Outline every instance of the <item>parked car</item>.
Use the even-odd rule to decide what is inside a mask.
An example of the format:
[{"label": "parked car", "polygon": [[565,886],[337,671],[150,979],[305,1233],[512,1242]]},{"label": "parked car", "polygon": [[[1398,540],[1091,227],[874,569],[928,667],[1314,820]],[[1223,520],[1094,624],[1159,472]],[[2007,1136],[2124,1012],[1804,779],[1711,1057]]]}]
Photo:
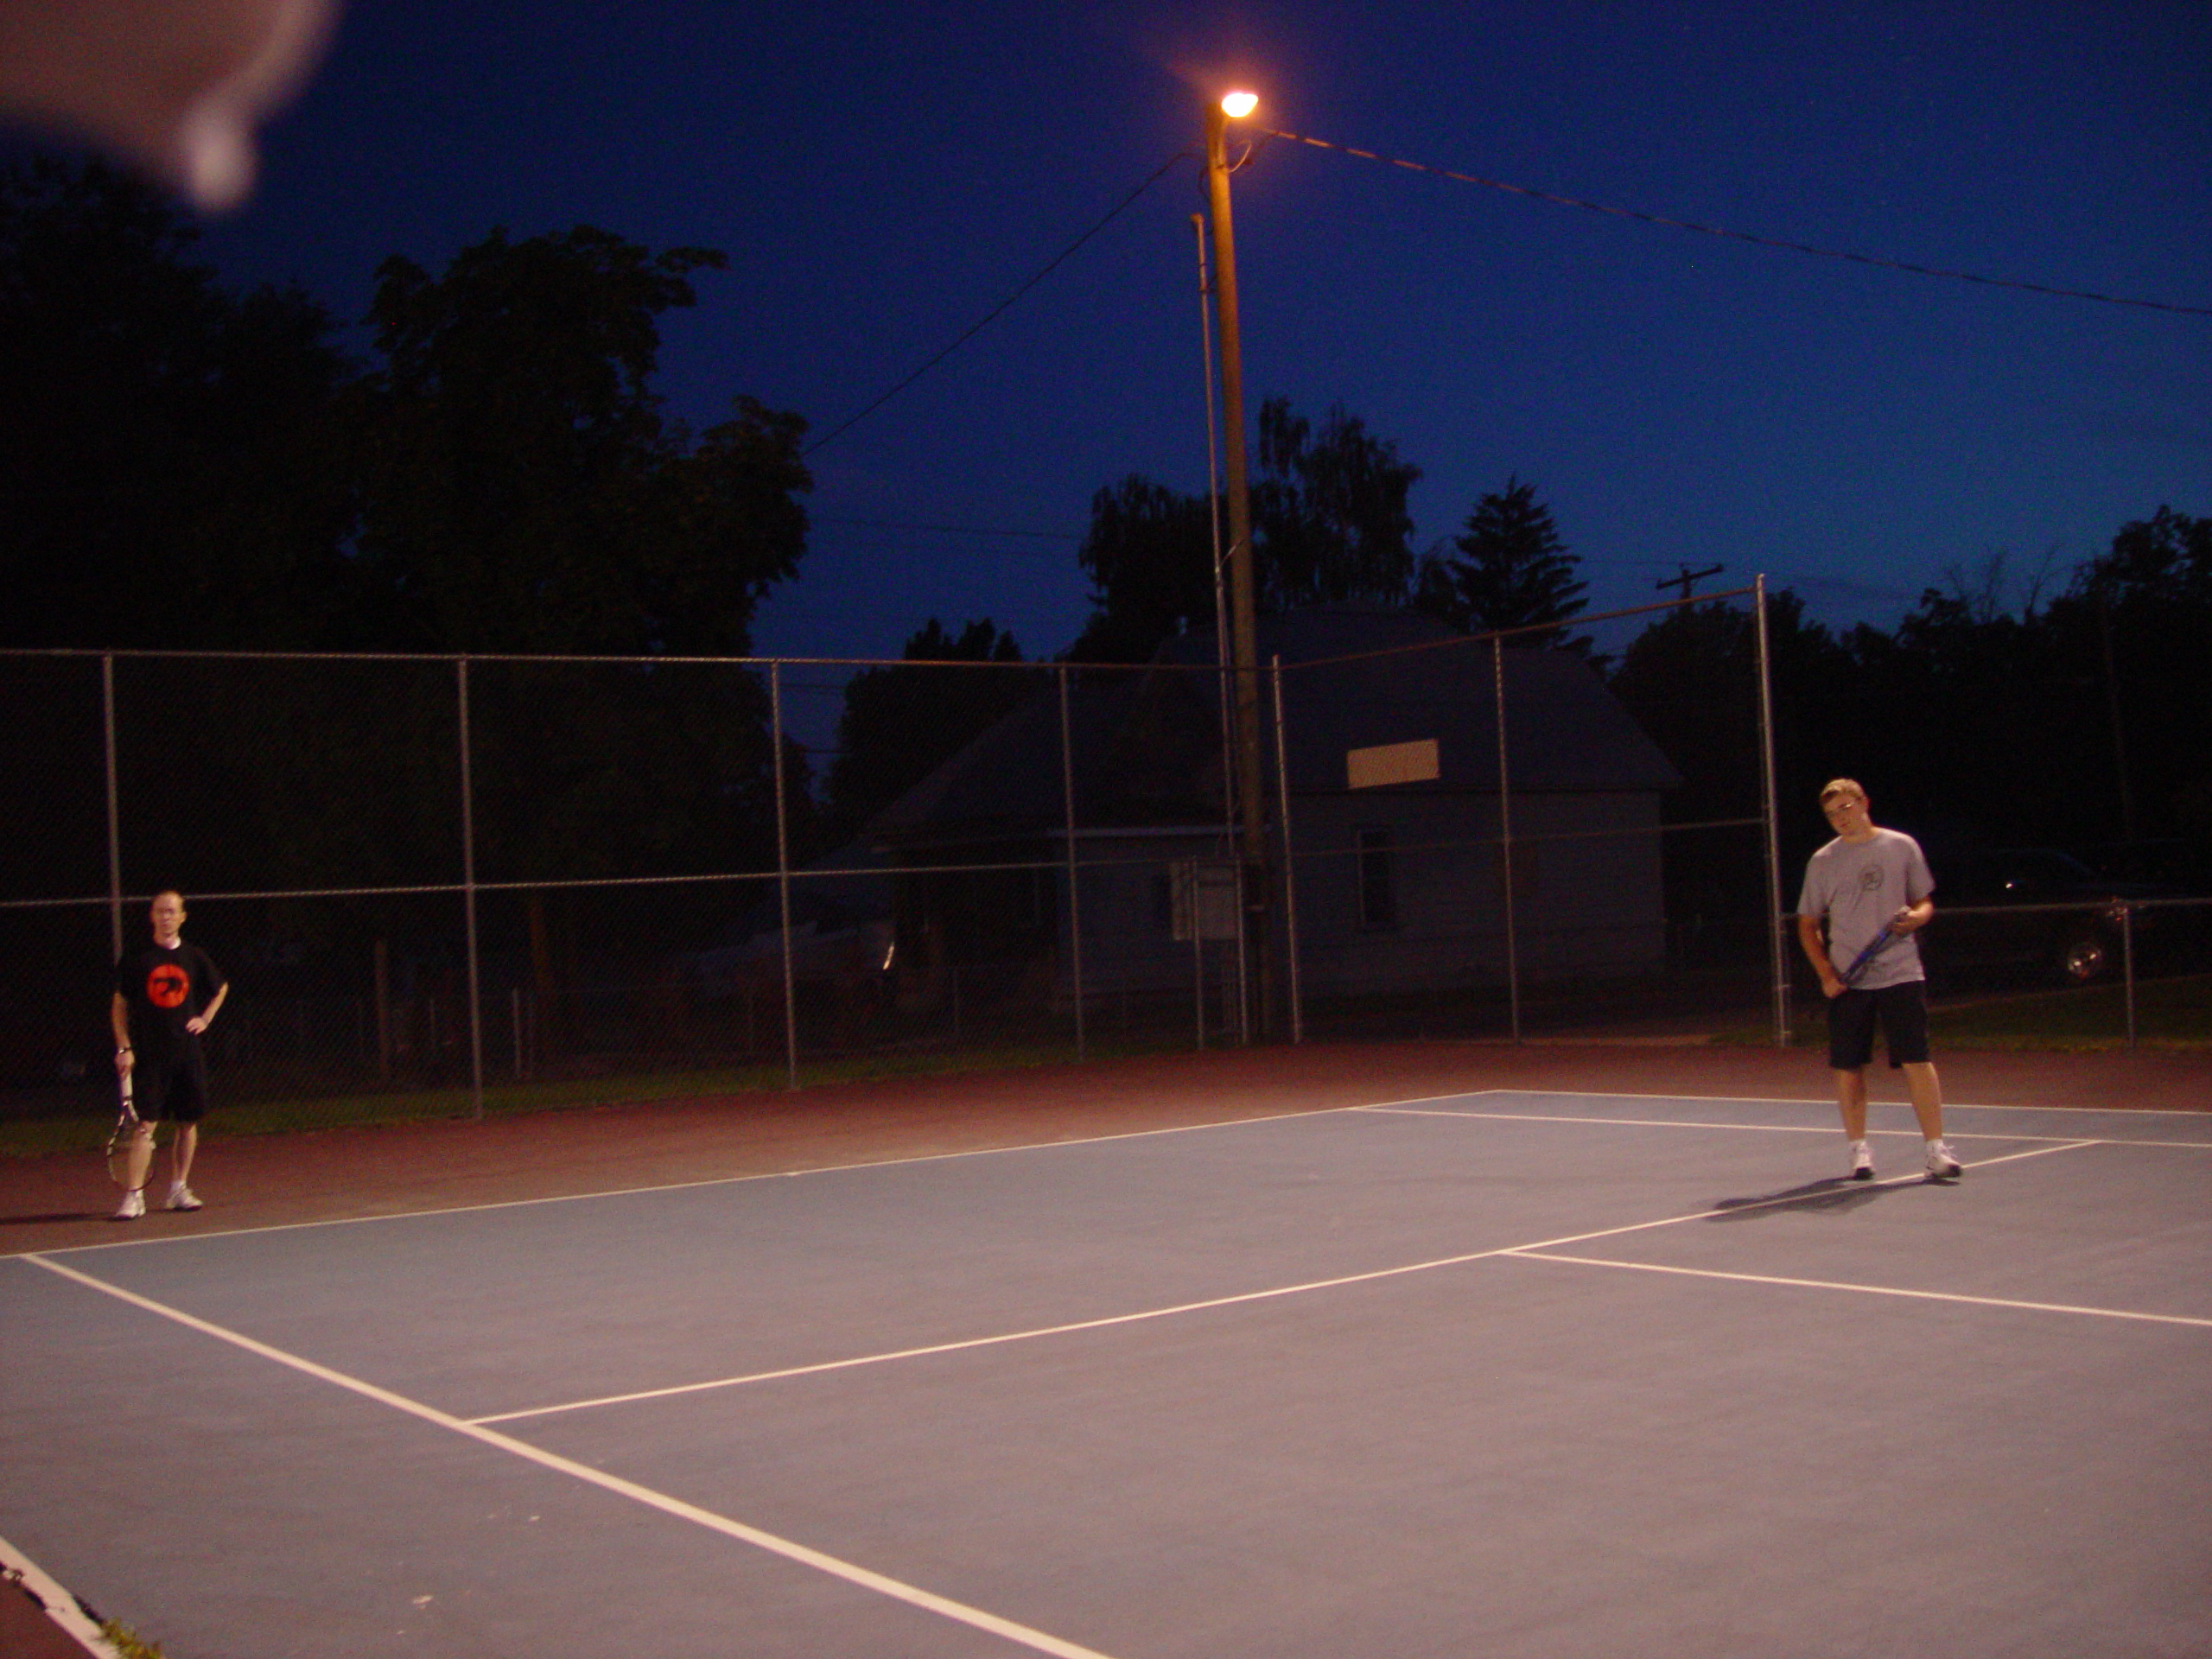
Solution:
[{"label": "parked car", "polygon": [[1991,971],[2022,973],[2072,986],[2089,985],[2119,974],[2123,953],[2123,914],[2139,961],[2174,930],[2172,912],[2135,907],[2135,900],[2179,896],[2178,890],[2157,883],[2105,878],[2068,853],[2050,848],[1987,851],[1954,856],[1936,861],[1936,919],[1921,938],[1931,976]]}]

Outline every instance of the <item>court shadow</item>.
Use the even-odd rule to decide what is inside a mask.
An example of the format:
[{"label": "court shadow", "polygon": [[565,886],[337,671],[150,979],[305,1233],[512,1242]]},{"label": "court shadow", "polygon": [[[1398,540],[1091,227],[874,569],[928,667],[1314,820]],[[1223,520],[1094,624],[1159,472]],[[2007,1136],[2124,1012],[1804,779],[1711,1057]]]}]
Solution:
[{"label": "court shadow", "polygon": [[1855,1209],[1894,1189],[1878,1183],[1854,1181],[1847,1177],[1832,1177],[1769,1194],[1717,1200],[1716,1213],[1703,1218],[1711,1223],[1733,1223],[1783,1212],[1841,1212]]},{"label": "court shadow", "polygon": [[111,1214],[106,1211],[78,1211],[35,1214],[0,1216],[0,1226],[50,1224],[103,1219]]}]

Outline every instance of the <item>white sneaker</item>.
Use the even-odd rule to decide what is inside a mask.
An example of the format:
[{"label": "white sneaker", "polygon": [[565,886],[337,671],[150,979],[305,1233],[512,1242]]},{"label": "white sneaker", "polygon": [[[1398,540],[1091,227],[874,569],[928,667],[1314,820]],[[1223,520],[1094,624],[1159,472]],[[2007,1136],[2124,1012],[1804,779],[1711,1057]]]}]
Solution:
[{"label": "white sneaker", "polygon": [[171,1211],[195,1211],[202,1207],[202,1203],[185,1183],[178,1182],[171,1185],[165,1206]]},{"label": "white sneaker", "polygon": [[1927,1155],[1926,1169],[1929,1179],[1936,1181],[1956,1181],[1962,1173],[1962,1167],[1946,1141],[1939,1141],[1930,1144]]},{"label": "white sneaker", "polygon": [[1872,1181],[1874,1178],[1874,1162],[1869,1144],[1864,1140],[1853,1143],[1853,1166],[1850,1179],[1854,1181]]},{"label": "white sneaker", "polygon": [[133,1189],[127,1192],[112,1219],[120,1221],[141,1218],[147,1213],[143,1189]]}]

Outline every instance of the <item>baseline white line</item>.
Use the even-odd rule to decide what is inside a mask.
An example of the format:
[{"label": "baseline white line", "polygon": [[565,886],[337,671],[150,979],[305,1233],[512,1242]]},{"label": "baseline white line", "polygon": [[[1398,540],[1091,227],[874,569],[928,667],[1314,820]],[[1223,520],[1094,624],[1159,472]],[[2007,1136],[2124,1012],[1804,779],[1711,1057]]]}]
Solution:
[{"label": "baseline white line", "polygon": [[[1612,1090],[1575,1090],[1528,1088],[1497,1088],[1464,1091],[1465,1095],[1510,1095],[1537,1098],[1708,1101],[1726,1103],[1799,1104],[1834,1107],[1834,1096],[1800,1097],[1767,1096],[1745,1096],[1663,1094]],[[2180,1109],[2088,1107],[2006,1103],[1980,1103],[1946,1101],[1945,1110],[2045,1112],[2176,1117],[2201,1116],[2204,1115]],[[1906,1106],[1906,1102],[1874,1102],[1875,1107],[1888,1105]]]},{"label": "baseline white line", "polygon": [[[1373,1116],[1403,1116],[1604,1127],[1642,1127],[1795,1134],[1834,1136],[1840,1132],[1834,1125],[1820,1126],[1736,1123],[1682,1119],[1649,1120],[1637,1118],[1581,1116],[1560,1114],[1512,1113],[1480,1110],[1448,1110],[1390,1106],[1344,1109]],[[2053,1142],[2069,1147],[2092,1145],[2212,1151],[2212,1142],[2167,1141],[2105,1137],[2045,1135],[2016,1132],[1948,1130],[1950,1139]],[[1888,1129],[1869,1127],[1868,1135],[1920,1139],[1917,1128]]]},{"label": "baseline white line", "polygon": [[1613,1260],[1529,1249],[1503,1253],[1514,1258],[1785,1287],[1811,1288],[2004,1308],[2074,1314],[2212,1329],[2212,1319],[1947,1293]]},{"label": "baseline white line", "polygon": [[[614,1198],[648,1196],[710,1187],[871,1170],[1016,1153],[1047,1151],[1149,1137],[1349,1114],[1364,1107],[1336,1107],[1120,1132],[1046,1142],[1027,1142],[798,1168],[512,1200],[493,1201],[251,1227],[124,1238],[95,1244],[59,1247],[40,1253],[54,1255],[254,1236],[267,1233],[411,1220]],[[1385,1107],[1465,1097],[1462,1093],[1379,1103]],[[35,1253],[0,1251],[0,1257]]]},{"label": "baseline white line", "polygon": [[[493,1201],[251,1227],[131,1237],[93,1244],[60,1247],[42,1254],[56,1255],[377,1223],[389,1223],[554,1205],[661,1194],[709,1187],[901,1166],[1023,1152],[1041,1152],[1159,1136],[1344,1115],[1357,1111],[1418,1106],[1427,1102],[1469,1098],[1472,1093],[1518,1091],[1463,1091],[1355,1106],[1326,1107],[1086,1136],[1046,1142],[1027,1142],[797,1168],[511,1200]],[[33,1253],[0,1250],[0,1257]]]},{"label": "baseline white line", "polygon": [[902,1603],[995,1635],[1059,1659],[1109,1659],[1092,1649],[894,1579],[447,1414],[427,1405],[117,1286],[34,1252],[22,1258],[73,1281],[250,1353],[443,1429]]},{"label": "baseline white line", "polygon": [[[1838,1133],[1834,1126],[1782,1125],[1727,1123],[1678,1119],[1652,1120],[1617,1117],[1578,1116],[1563,1114],[1517,1113],[1483,1110],[1449,1110],[1388,1106],[1354,1108],[1350,1109],[1372,1116],[1410,1116],[1475,1120],[1602,1126],[1738,1129],[1778,1133],[1833,1135]],[[1869,1130],[1872,1133],[1903,1133],[1898,1131]]]},{"label": "baseline white line", "polygon": [[36,1602],[54,1625],[72,1638],[93,1659],[118,1659],[118,1652],[73,1594],[5,1539],[0,1537],[0,1584],[16,1583]]},{"label": "baseline white line", "polygon": [[[480,1416],[468,1421],[482,1425],[538,1418],[586,1409],[635,1403],[1075,1333],[1332,1289],[1471,1263],[1503,1255],[1577,1243],[1801,1201],[1807,1196],[1802,1192],[1520,1245],[1503,1246],[1422,1262],[1065,1324],[845,1358]],[[1980,1161],[1978,1168],[2095,1143],[2085,1141],[2058,1147],[2044,1147]],[[1887,1179],[1856,1191],[1919,1184],[1924,1177],[1916,1174]]]}]

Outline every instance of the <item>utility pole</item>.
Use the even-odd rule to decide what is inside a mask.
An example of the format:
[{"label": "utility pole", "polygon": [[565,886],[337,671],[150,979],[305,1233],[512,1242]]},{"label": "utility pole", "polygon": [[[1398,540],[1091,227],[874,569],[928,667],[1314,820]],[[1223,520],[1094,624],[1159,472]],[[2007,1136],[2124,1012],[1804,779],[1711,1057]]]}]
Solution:
[{"label": "utility pole", "polygon": [[1694,582],[1719,575],[1725,570],[1725,564],[1716,563],[1694,572],[1684,563],[1678,566],[1681,573],[1677,577],[1660,580],[1654,587],[1660,591],[1678,588],[1681,590],[1681,598],[1686,601],[1692,598]]},{"label": "utility pole", "polygon": [[1268,925],[1274,892],[1269,880],[1261,753],[1260,696],[1256,658],[1256,598],[1250,519],[1235,258],[1225,127],[1230,114],[1247,115],[1257,102],[1248,94],[1233,94],[1207,109],[1205,138],[1215,255],[1215,306],[1220,340],[1224,453],[1230,537],[1228,561],[1236,794],[1241,809],[1240,861],[1248,925],[1244,931],[1248,948],[1256,948],[1260,1029],[1270,1035],[1274,1023],[1272,931]]}]

